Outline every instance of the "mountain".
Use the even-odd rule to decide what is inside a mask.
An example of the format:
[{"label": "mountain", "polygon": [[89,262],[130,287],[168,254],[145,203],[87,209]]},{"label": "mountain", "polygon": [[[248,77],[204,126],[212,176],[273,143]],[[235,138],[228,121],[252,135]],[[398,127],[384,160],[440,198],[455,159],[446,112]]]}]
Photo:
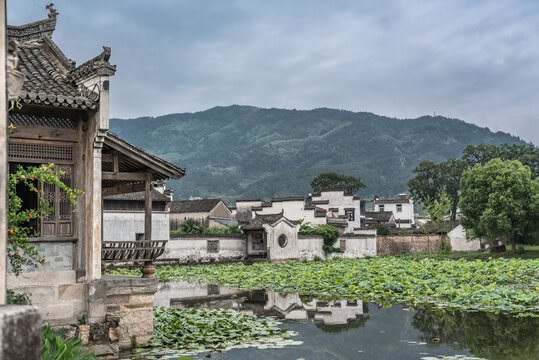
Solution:
[{"label": "mountain", "polygon": [[262,198],[309,194],[311,180],[320,173],[329,171],[360,177],[368,187],[360,192],[361,197],[390,196],[407,191],[406,183],[412,176],[412,169],[422,160],[442,161],[450,157],[460,158],[465,145],[486,143],[498,145],[504,143],[526,144],[520,138],[501,132],[494,132],[460,120],[436,116],[424,116],[414,119],[395,119],[364,112],[355,112],[323,108],[306,111],[262,108],[235,105],[226,107],[217,107],[204,111],[124,120],[111,118],[110,129],[128,141],[186,169],[186,177],[168,183],[175,190],[175,199],[186,199],[191,196],[207,198],[220,197],[232,205],[235,199]]}]

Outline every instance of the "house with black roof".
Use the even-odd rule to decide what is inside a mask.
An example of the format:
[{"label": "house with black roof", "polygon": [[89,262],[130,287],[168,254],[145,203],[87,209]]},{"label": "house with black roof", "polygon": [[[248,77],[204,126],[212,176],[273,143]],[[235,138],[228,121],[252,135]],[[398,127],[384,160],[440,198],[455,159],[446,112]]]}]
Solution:
[{"label": "house with black roof", "polygon": [[169,206],[170,212],[170,229],[173,230],[179,229],[181,226],[187,219],[192,218],[198,221],[205,227],[225,227],[237,223],[234,218],[232,212],[224,202],[220,199],[194,199],[192,200],[179,200],[170,202]]}]

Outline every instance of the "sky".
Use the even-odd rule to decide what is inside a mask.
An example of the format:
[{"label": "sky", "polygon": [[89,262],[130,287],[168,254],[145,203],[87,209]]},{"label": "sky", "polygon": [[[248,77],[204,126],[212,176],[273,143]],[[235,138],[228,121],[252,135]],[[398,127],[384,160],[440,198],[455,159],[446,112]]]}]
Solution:
[{"label": "sky", "polygon": [[[282,1],[252,0],[229,1],[221,0],[113,0],[55,0],[55,7],[59,13],[53,39],[68,57],[80,64],[101,53],[103,44],[112,48],[111,63],[117,65],[117,72],[111,80],[111,117],[128,118],[200,111],[214,107],[236,104],[269,108],[310,109],[323,107],[370,112],[391,117],[410,118],[434,114],[463,120],[491,130],[508,132],[539,146],[539,1],[448,0],[444,1],[420,0],[325,1],[309,0]],[[8,24],[19,25],[47,18],[45,7],[51,0],[7,0]]]}]

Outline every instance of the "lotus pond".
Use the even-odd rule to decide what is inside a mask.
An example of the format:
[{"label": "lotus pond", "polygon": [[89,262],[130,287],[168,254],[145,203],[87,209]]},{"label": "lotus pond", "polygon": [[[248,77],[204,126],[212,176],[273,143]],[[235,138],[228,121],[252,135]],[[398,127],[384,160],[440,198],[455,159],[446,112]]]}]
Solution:
[{"label": "lotus pond", "polygon": [[[355,260],[338,260],[323,262],[278,264],[260,263],[252,265],[232,264],[159,268],[157,274],[162,281],[155,299],[156,312],[154,317],[159,329],[178,329],[153,332],[162,338],[152,340],[156,347],[131,356],[142,359],[214,358],[219,359],[409,359],[536,359],[539,352],[538,313],[539,260],[489,259],[485,261],[446,260],[390,257]],[[175,316],[183,317],[186,311],[191,313],[180,321],[197,325],[195,344],[178,343],[176,337],[193,336],[182,333],[171,316],[171,311],[179,311]],[[214,325],[223,323],[221,316],[233,318],[234,322],[216,330]],[[238,314],[245,314],[249,323],[235,324]],[[208,317],[207,311],[225,312]],[[202,331],[209,335],[200,341]],[[133,272],[119,270],[125,274]]]},{"label": "lotus pond", "polygon": [[[420,359],[424,360],[445,359],[524,359],[536,359],[539,352],[538,331],[539,317],[516,317],[510,314],[446,309],[436,309],[432,306],[414,308],[400,304],[389,306],[349,299],[331,300],[263,290],[247,291],[180,281],[160,284],[154,305],[159,312],[166,308],[174,311],[235,313],[234,320],[243,314],[251,319],[269,319],[271,328],[276,325],[289,335],[279,339],[280,332],[272,328],[272,336],[238,345],[229,344],[228,351],[218,352],[208,349],[204,350],[204,346],[175,350],[163,347],[145,349],[126,358],[147,359],[205,359],[209,358],[226,360],[269,359],[315,360],[352,359]],[[191,326],[197,323],[194,318],[188,316]],[[217,322],[224,321],[219,314],[213,319]],[[215,327],[208,322],[206,332]],[[215,336],[210,333],[202,344]]]}]

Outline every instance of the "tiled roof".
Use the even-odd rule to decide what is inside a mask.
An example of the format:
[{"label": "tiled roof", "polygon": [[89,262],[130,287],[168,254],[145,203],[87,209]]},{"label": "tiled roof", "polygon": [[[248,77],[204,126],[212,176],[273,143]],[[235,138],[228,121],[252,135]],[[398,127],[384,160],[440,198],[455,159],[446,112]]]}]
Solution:
[{"label": "tiled roof", "polygon": [[[137,192],[133,193],[128,193],[124,194],[104,196],[104,200],[112,200],[135,201],[145,201],[145,192]],[[162,193],[152,188],[152,202],[163,202],[170,201],[168,197]]]},{"label": "tiled roof", "polygon": [[380,221],[385,222],[390,221],[390,220],[393,215],[394,214],[390,211],[384,211],[380,212],[365,212],[365,216],[366,220]]},{"label": "tiled roof", "polygon": [[116,68],[108,62],[110,55],[110,48],[104,47],[104,51],[93,59],[76,68],[74,61],[68,59],[51,39],[56,23],[56,11],[50,7],[51,12],[48,19],[20,26],[8,26],[8,35],[10,40],[14,40],[18,42],[17,54],[19,59],[17,69],[25,75],[24,83],[19,96],[20,101],[24,103],[40,104],[73,108],[84,108],[96,109],[98,105],[99,89],[89,89],[76,82],[93,72],[106,75],[113,75]]},{"label": "tiled roof", "polygon": [[173,201],[169,203],[170,213],[187,213],[210,212],[220,202],[223,200],[219,199],[197,199],[195,200],[181,200]]},{"label": "tiled roof", "polygon": [[248,222],[248,223],[241,226],[241,230],[252,230],[263,229],[263,224],[273,224],[282,218],[286,219],[289,222],[294,225],[300,224],[300,221],[290,220],[283,216],[284,211],[279,212],[281,213],[275,214],[255,214],[255,218]]}]

